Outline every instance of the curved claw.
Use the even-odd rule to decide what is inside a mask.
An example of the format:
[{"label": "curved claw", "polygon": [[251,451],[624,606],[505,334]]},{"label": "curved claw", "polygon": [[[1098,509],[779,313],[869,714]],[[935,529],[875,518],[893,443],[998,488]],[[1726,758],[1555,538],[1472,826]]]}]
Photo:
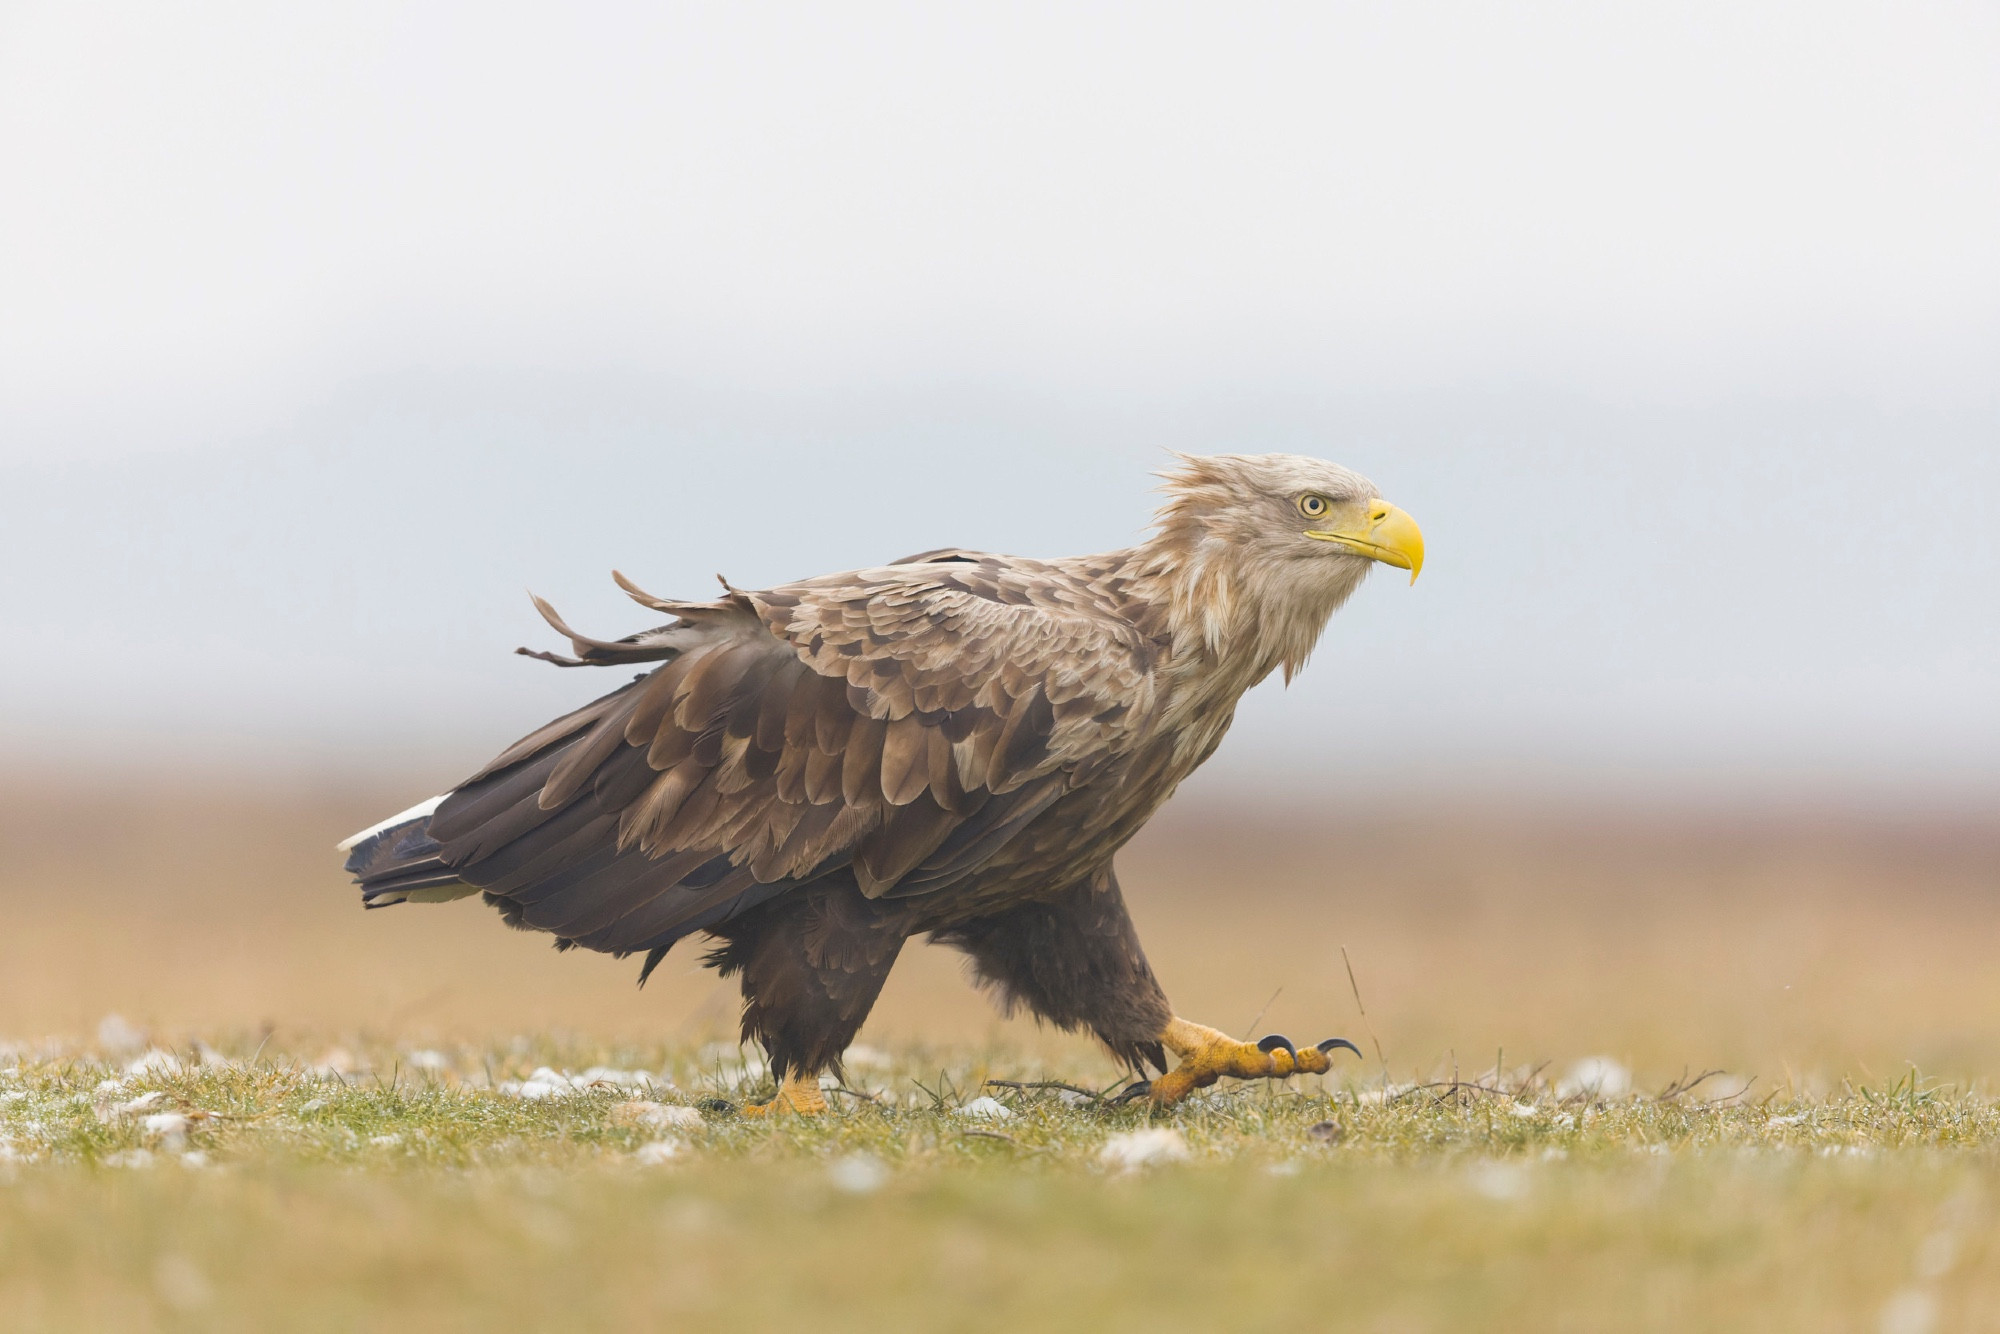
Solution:
[{"label": "curved claw", "polygon": [[1282,1049],[1296,1062],[1298,1053],[1294,1044],[1282,1034],[1271,1034],[1262,1038],[1255,1044],[1258,1050],[1267,1054]]},{"label": "curved claw", "polygon": [[1355,1043],[1343,1038],[1331,1038],[1322,1041],[1316,1045],[1316,1050],[1323,1054],[1327,1053],[1336,1048],[1343,1048],[1358,1056],[1362,1056],[1361,1050]]},{"label": "curved claw", "polygon": [[1120,1105],[1149,1095],[1152,1088],[1152,1081],[1141,1080],[1135,1082],[1111,1099],[1112,1105]]}]

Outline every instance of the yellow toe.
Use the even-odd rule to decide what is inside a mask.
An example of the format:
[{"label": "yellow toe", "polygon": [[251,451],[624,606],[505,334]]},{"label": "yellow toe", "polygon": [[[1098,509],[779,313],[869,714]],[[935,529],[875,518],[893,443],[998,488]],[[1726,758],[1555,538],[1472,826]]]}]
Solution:
[{"label": "yellow toe", "polygon": [[746,1104],[742,1110],[744,1116],[759,1117],[789,1112],[805,1115],[819,1115],[828,1111],[828,1105],[820,1088],[817,1074],[805,1075],[795,1073],[787,1078],[770,1101],[764,1103]]},{"label": "yellow toe", "polygon": [[1285,1078],[1298,1073],[1324,1073],[1330,1069],[1329,1055],[1311,1047],[1292,1054],[1281,1048],[1266,1052],[1253,1043],[1237,1040],[1222,1032],[1175,1017],[1160,1035],[1161,1044],[1180,1058],[1177,1067],[1151,1082],[1150,1095],[1156,1105],[1169,1105],[1225,1076],[1240,1079]]}]

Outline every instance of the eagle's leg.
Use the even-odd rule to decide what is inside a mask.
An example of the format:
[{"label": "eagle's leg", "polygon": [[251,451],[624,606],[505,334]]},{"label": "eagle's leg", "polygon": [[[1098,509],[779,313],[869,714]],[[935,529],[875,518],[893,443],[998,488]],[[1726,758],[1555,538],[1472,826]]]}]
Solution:
[{"label": "eagle's leg", "polygon": [[1331,1048],[1353,1046],[1338,1038],[1301,1051],[1281,1036],[1245,1043],[1175,1016],[1145,957],[1114,876],[1108,866],[1089,881],[1052,896],[932,933],[934,941],[962,949],[973,958],[977,980],[997,992],[1004,1010],[1024,1008],[1064,1030],[1088,1029],[1133,1070],[1142,1072],[1147,1065],[1165,1071],[1168,1050],[1181,1059],[1177,1067],[1149,1083],[1134,1084],[1124,1096],[1150,1096],[1158,1106],[1170,1104],[1226,1075],[1245,1079],[1327,1072]]},{"label": "eagle's leg", "polygon": [[819,1086],[820,1073],[839,1070],[841,1056],[863,1024],[891,970],[906,934],[898,915],[861,895],[850,876],[843,874],[786,895],[712,931],[725,942],[707,957],[725,977],[740,974],[744,1003],[741,1037],[762,1044],[780,1088],[770,1102],[745,1106],[747,1116],[787,1111],[818,1115],[828,1108]]},{"label": "eagle's leg", "polygon": [[1242,1079],[1285,1078],[1298,1073],[1326,1073],[1330,1067],[1330,1053],[1334,1048],[1359,1049],[1344,1039],[1331,1039],[1300,1051],[1287,1039],[1274,1035],[1254,1043],[1236,1040],[1223,1033],[1174,1016],[1160,1034],[1160,1042],[1181,1059],[1177,1067],[1133,1092],[1149,1094],[1155,1105],[1169,1105],[1225,1076]]},{"label": "eagle's leg", "polygon": [[1023,1008],[1066,1031],[1088,1030],[1134,1072],[1167,1068],[1161,1033],[1172,1019],[1171,1007],[1144,955],[1113,872],[1108,865],[1089,880],[1049,897],[933,932],[932,939],[970,954],[977,982],[994,992],[1006,1014]]}]

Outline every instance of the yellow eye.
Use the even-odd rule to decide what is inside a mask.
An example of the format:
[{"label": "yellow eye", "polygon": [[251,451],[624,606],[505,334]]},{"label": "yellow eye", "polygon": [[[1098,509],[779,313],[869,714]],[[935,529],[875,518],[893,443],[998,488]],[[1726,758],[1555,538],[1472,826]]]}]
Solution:
[{"label": "yellow eye", "polygon": [[1330,508],[1329,503],[1325,497],[1317,494],[1309,494],[1299,498],[1298,507],[1303,515],[1309,518],[1318,518],[1326,514]]}]

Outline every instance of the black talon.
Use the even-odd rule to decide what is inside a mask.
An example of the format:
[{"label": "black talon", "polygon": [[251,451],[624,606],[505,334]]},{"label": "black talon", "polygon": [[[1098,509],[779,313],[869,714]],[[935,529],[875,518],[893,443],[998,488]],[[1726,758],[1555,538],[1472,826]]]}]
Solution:
[{"label": "black talon", "polygon": [[1123,1090],[1111,1100],[1114,1105],[1120,1105],[1137,1099],[1150,1093],[1151,1081],[1142,1080],[1134,1083]]},{"label": "black talon", "polygon": [[1261,1052],[1268,1053],[1280,1049],[1286,1051],[1296,1065],[1297,1050],[1293,1043],[1285,1036],[1278,1034],[1270,1034],[1259,1040],[1256,1045]]},{"label": "black talon", "polygon": [[1327,1053],[1336,1048],[1343,1048],[1352,1052],[1358,1056],[1362,1055],[1361,1049],[1354,1043],[1342,1038],[1329,1038],[1317,1044],[1316,1049],[1323,1054]]}]

